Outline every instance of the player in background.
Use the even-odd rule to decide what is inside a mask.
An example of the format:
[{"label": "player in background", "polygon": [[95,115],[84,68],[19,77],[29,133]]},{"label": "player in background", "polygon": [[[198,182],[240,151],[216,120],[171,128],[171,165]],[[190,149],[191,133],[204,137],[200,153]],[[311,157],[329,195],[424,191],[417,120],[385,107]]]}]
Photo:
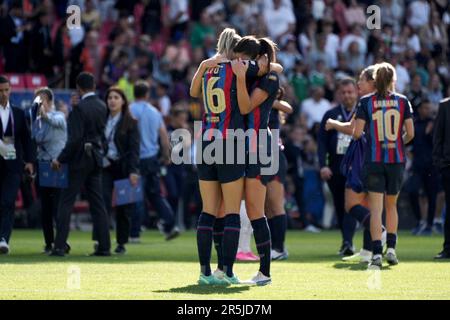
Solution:
[{"label": "player in background", "polygon": [[[277,173],[269,178],[269,181],[266,186],[266,193],[265,210],[271,234],[272,243],[271,260],[284,260],[288,258],[288,252],[285,246],[285,241],[287,226],[287,218],[285,210],[285,192],[284,185],[287,173],[287,161],[283,151],[284,147],[280,139],[278,142],[279,150],[279,167]],[[293,110],[292,106],[284,100],[283,102],[284,89],[280,87],[277,98],[273,104],[270,114],[268,127],[272,130],[279,130],[283,119],[283,114],[292,114]]]},{"label": "player in background", "polygon": [[[264,164],[260,156],[259,150],[265,150],[271,157],[271,143],[272,137],[268,128],[269,117],[272,106],[278,94],[279,86],[279,78],[277,72],[271,71],[257,80],[248,91],[246,79],[248,64],[242,63],[240,44],[244,45],[253,41],[254,37],[248,36],[243,38],[234,50],[239,59],[232,61],[233,72],[237,75],[237,96],[241,113],[245,115],[246,130],[253,130],[247,140],[248,158],[246,165],[245,188],[245,201],[247,213],[252,225],[255,241],[260,260],[260,267],[258,272],[249,282],[261,286],[271,283],[270,269],[271,257],[271,240],[270,231],[265,214],[265,207],[266,185],[270,176],[263,173],[262,169],[270,164]],[[261,60],[265,59],[265,69],[270,70],[270,63],[276,62],[276,46],[270,39],[262,38],[257,40],[261,45],[259,53]],[[251,159],[257,159],[256,163],[252,163]],[[272,162],[280,160],[272,158]]]},{"label": "player in background", "polygon": [[[414,138],[414,126],[412,118],[412,106],[406,97],[394,92],[396,77],[395,68],[390,64],[385,62],[375,65],[374,76],[376,92],[365,96],[360,99],[357,110],[355,127],[353,135],[354,139],[361,139],[366,124],[370,129],[366,132],[368,143],[368,150],[364,164],[364,184],[367,188],[371,218],[370,224],[372,241],[373,256],[368,268],[381,270],[382,264],[382,217],[384,196],[386,193],[386,205],[387,248],[386,260],[391,265],[397,265],[398,261],[395,250],[397,239],[398,218],[397,205],[397,200],[402,184],[406,158],[404,144],[408,143]],[[402,136],[403,128],[407,132]]]}]

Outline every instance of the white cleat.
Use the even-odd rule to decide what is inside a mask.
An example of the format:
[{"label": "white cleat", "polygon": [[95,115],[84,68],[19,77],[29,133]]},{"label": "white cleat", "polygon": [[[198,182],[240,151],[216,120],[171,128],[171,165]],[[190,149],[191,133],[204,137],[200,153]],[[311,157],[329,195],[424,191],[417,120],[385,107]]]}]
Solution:
[{"label": "white cleat", "polygon": [[222,270],[218,269],[217,269],[213,272],[213,276],[218,279],[222,280],[224,277],[224,272]]},{"label": "white cleat", "polygon": [[254,285],[260,286],[264,286],[270,284],[271,284],[271,278],[264,275],[259,271],[258,272],[252,279],[244,281],[241,281],[241,284]]},{"label": "white cleat", "polygon": [[367,263],[367,264],[371,262],[372,258],[372,252],[364,249],[361,249],[360,252],[360,263]]},{"label": "white cleat", "polygon": [[7,242],[3,239],[0,242],[0,254],[9,254],[9,246]]},{"label": "white cleat", "polygon": [[397,265],[399,263],[398,259],[396,255],[395,249],[391,248],[388,248],[387,251],[385,258],[389,265]]},{"label": "white cleat", "polygon": [[271,260],[286,260],[288,258],[288,254],[289,255],[287,250],[285,250],[281,252],[275,251],[277,250],[272,249],[271,252]]}]

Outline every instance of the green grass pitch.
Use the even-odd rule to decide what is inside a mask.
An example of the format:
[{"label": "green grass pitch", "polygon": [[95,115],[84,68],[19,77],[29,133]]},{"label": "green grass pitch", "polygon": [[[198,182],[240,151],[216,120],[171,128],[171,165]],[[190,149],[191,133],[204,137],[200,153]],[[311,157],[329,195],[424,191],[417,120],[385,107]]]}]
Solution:
[{"label": "green grass pitch", "polygon": [[[264,287],[235,286],[227,287],[206,287],[196,285],[199,273],[195,235],[192,230],[167,243],[160,234],[154,231],[144,233],[141,245],[127,245],[128,251],[125,256],[99,257],[86,257],[92,250],[90,233],[72,232],[69,239],[72,246],[72,253],[64,258],[48,257],[40,253],[43,242],[41,232],[15,230],[11,242],[11,255],[0,257],[0,299],[180,299],[369,299],[450,299],[450,262],[436,262],[431,259],[441,249],[442,236],[414,237],[405,232],[399,234],[398,255],[401,263],[394,267],[385,267],[380,273],[367,271],[366,267],[356,262],[342,262],[336,253],[340,243],[340,235],[335,231],[312,234],[290,230],[287,235],[287,244],[290,254],[289,260],[272,263],[272,284]],[[235,267],[236,274],[242,279],[250,278],[258,269],[258,264],[238,262]],[[362,233],[358,232],[354,243],[360,246]],[[213,271],[215,267],[215,253],[213,253]]]}]

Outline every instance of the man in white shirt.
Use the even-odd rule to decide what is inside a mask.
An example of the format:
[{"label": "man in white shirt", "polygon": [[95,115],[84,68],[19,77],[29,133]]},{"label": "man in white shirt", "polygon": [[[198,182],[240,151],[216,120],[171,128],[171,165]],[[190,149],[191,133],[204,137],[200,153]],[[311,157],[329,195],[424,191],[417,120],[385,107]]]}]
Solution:
[{"label": "man in white shirt", "polygon": [[367,42],[363,35],[362,36],[362,31],[360,26],[356,25],[352,27],[351,33],[347,34],[342,40],[341,45],[341,52],[347,52],[352,42],[357,42],[359,47],[360,53],[364,55],[367,53]]},{"label": "man in white shirt", "polygon": [[429,23],[430,13],[430,6],[428,2],[424,0],[416,0],[409,5],[409,10],[408,14],[409,18],[407,20],[409,25],[414,28],[419,28],[428,24]]},{"label": "man in white shirt", "polygon": [[292,9],[287,6],[282,6],[282,0],[273,0],[273,9],[264,8],[264,17],[269,34],[269,35],[275,42],[279,43],[283,36],[294,33],[295,29],[296,19]]},{"label": "man in white shirt", "polygon": [[170,25],[171,29],[171,35],[172,39],[177,38],[183,35],[187,28],[189,20],[188,7],[188,0],[170,0],[169,7],[168,21]]},{"label": "man in white shirt", "polygon": [[312,88],[312,98],[305,99],[302,104],[301,111],[305,118],[306,118],[307,124],[308,129],[311,129],[315,123],[320,123],[325,113],[331,108],[331,104],[328,100],[323,98],[324,96],[324,88],[317,86]]}]

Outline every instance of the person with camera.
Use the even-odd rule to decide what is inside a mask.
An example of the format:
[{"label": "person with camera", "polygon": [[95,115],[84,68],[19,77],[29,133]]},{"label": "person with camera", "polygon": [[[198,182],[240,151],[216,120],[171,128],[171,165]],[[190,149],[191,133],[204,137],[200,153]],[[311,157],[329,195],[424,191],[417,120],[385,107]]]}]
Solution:
[{"label": "person with camera", "polygon": [[95,82],[94,77],[91,73],[83,72],[78,75],[76,80],[77,90],[81,98],[78,104],[73,106],[67,122],[68,133],[67,142],[58,157],[52,161],[52,169],[60,170],[62,164],[68,164],[68,188],[62,189],[58,207],[56,236],[52,256],[64,256],[67,248],[66,243],[70,229],[70,217],[76,197],[82,185],[86,188],[90,210],[98,242],[91,256],[110,256],[111,243],[110,238],[108,217],[102,195],[102,172],[103,152],[105,144],[104,134],[107,118],[107,109],[105,104],[95,93]]},{"label": "person with camera", "polygon": [[[49,163],[58,156],[64,147],[67,139],[67,126],[65,117],[63,113],[55,110],[54,99],[54,95],[51,89],[45,87],[38,89],[35,93],[35,99],[32,108],[32,114],[31,131],[32,137],[36,143],[37,151],[38,171],[43,169],[45,162]],[[56,217],[60,193],[60,188],[42,186],[39,180],[39,174],[37,182],[41,203],[41,220],[45,242],[44,253],[50,254],[53,248],[54,238],[54,233],[53,224]]]},{"label": "person with camera", "polygon": [[23,110],[10,104],[9,98],[11,91],[11,86],[8,78],[0,75],[0,254],[8,254],[10,251],[9,242],[13,227],[14,222],[15,202],[20,183],[21,178],[24,168],[30,176],[34,174],[34,168],[33,164],[35,156],[31,141],[30,133],[26,125],[25,114]]}]

